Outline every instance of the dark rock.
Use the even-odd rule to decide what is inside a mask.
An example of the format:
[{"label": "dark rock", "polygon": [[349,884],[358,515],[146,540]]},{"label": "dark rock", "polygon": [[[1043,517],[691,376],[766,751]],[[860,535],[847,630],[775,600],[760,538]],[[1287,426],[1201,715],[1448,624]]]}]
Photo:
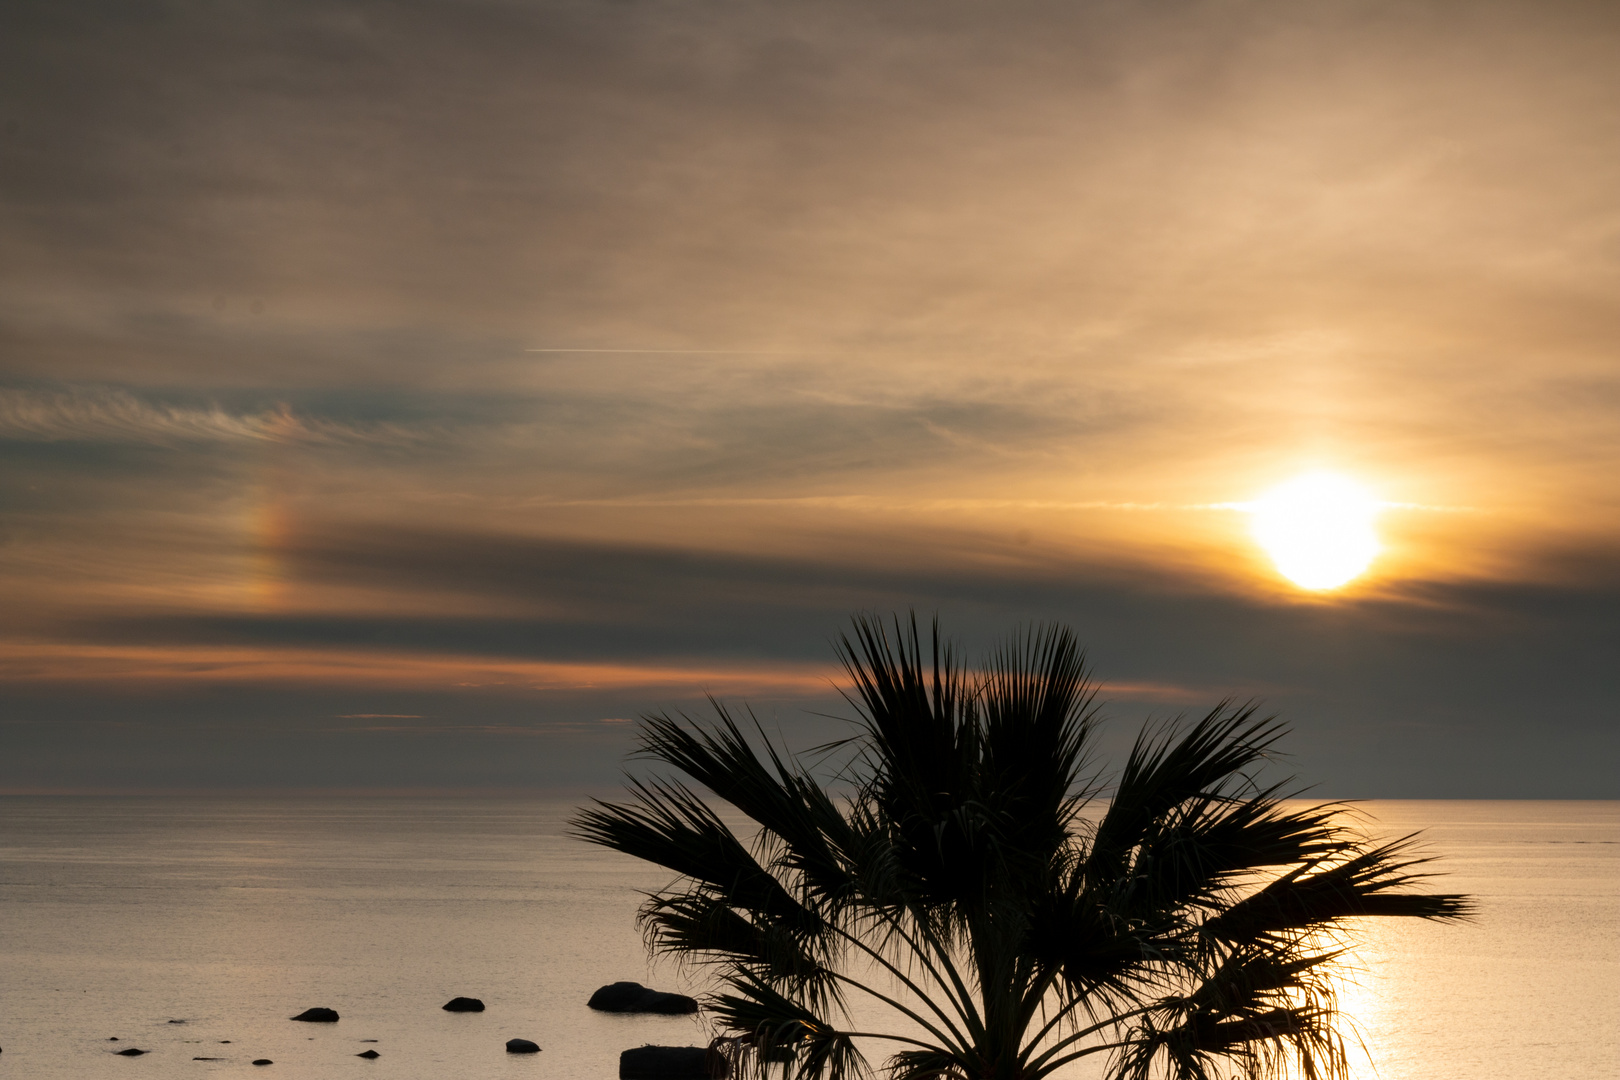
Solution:
[{"label": "dark rock", "polygon": [[482,1012],[486,1010],[484,1004],[480,999],[457,996],[442,1006],[442,1010],[454,1012]]},{"label": "dark rock", "polygon": [[339,1014],[332,1009],[315,1007],[308,1009],[290,1019],[295,1021],[316,1022],[338,1022]]},{"label": "dark rock", "polygon": [[364,1039],[358,1040],[364,1043],[376,1043],[380,1040],[374,1039]]},{"label": "dark rock", "polygon": [[621,1013],[652,1013],[668,1015],[692,1014],[698,1011],[698,1004],[695,999],[685,995],[658,991],[647,988],[638,983],[621,981],[599,988],[586,1003],[594,1010]]},{"label": "dark rock", "polygon": [[118,1037],[109,1037],[107,1041],[120,1041]]},{"label": "dark rock", "polygon": [[381,1056],[377,1051],[369,1049],[354,1056],[367,1059],[376,1059]]},{"label": "dark rock", "polygon": [[134,1047],[130,1047],[120,1051],[114,1052],[119,1056],[127,1056],[131,1057],[144,1055],[148,1052]]},{"label": "dark rock", "polygon": [[645,1045],[621,1052],[619,1074],[621,1080],[721,1080],[729,1074],[729,1061],[723,1054],[703,1047],[677,1047]]},{"label": "dark rock", "polygon": [[538,1053],[541,1048],[535,1043],[527,1039],[514,1038],[506,1042],[506,1052],[519,1054]]},{"label": "dark rock", "polygon": [[193,1057],[193,1061],[220,1061],[224,1059],[217,1057],[204,1057],[200,1056],[198,1057]]},{"label": "dark rock", "polygon": [[233,1041],[229,1040],[220,1040],[220,1044],[229,1044]]},{"label": "dark rock", "polygon": [[172,1019],[167,1022],[170,1024],[183,1024],[187,1022],[183,1019]]},{"label": "dark rock", "polygon": [[251,1063],[256,1066],[264,1066],[273,1064],[272,1059],[256,1059]]}]

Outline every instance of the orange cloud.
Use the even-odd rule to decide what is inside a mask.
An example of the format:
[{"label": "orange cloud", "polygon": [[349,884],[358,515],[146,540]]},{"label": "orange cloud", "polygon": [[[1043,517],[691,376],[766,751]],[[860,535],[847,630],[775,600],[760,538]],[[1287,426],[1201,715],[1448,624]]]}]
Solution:
[{"label": "orange cloud", "polygon": [[[110,683],[127,690],[185,683],[234,684],[427,691],[480,690],[503,694],[619,690],[733,697],[809,697],[827,694],[845,682],[842,670],[831,664],[650,664],[497,659],[449,653],[431,654],[363,649],[257,648],[242,646],[167,646],[0,643],[0,684]],[[1209,704],[1231,693],[1231,689],[1149,681],[1100,683],[1098,699],[1195,706]],[[353,713],[338,719],[380,721],[424,719],[423,714]],[[629,718],[605,717],[598,723],[629,723]],[[384,723],[366,730],[393,730]],[[419,724],[399,730],[425,731]]]},{"label": "orange cloud", "polygon": [[289,684],[420,690],[482,689],[512,693],[620,689],[768,696],[812,696],[828,692],[838,671],[830,665],[792,664],[681,665],[503,660],[453,654],[429,654],[357,649],[263,649],[233,646],[186,647],[9,643],[0,645],[0,683],[114,683],[128,687],[180,683]]}]

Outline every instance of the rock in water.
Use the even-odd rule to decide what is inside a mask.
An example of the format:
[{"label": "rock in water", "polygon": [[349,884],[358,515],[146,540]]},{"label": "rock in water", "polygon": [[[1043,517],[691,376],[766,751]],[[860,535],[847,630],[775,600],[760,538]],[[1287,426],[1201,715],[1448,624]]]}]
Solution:
[{"label": "rock in water", "polygon": [[506,1041],[506,1051],[509,1053],[524,1054],[540,1052],[540,1047],[535,1043],[529,1040],[517,1038]]},{"label": "rock in water", "polygon": [[484,1003],[479,999],[459,996],[454,998],[442,1006],[442,1010],[454,1012],[480,1012],[485,1011]]},{"label": "rock in water", "polygon": [[130,1057],[143,1055],[148,1052],[134,1047],[130,1047],[116,1052],[117,1056],[128,1056]]},{"label": "rock in water", "polygon": [[600,988],[592,995],[587,1004],[591,1009],[619,1013],[652,1013],[668,1015],[690,1014],[699,1011],[696,1000],[688,996],[649,989],[636,982],[620,981]]},{"label": "rock in water", "polygon": [[355,1056],[366,1059],[376,1059],[381,1056],[377,1051],[370,1049],[359,1053]]},{"label": "rock in water", "polygon": [[646,1045],[621,1052],[619,1075],[622,1080],[720,1080],[729,1074],[729,1062],[723,1054],[700,1047],[677,1047]]},{"label": "rock in water", "polygon": [[332,1009],[316,1007],[307,1009],[291,1019],[295,1021],[316,1022],[338,1022],[339,1014]]}]

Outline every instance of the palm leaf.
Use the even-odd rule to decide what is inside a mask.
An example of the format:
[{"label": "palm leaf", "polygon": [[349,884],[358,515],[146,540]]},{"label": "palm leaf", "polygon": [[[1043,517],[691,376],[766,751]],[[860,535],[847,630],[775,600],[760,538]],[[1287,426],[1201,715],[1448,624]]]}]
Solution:
[{"label": "palm leaf", "polygon": [[[1343,1078],[1348,1068],[1333,991],[1341,929],[1366,916],[1455,920],[1472,911],[1468,897],[1420,891],[1427,873],[1409,838],[1378,844],[1349,828],[1340,804],[1295,805],[1286,782],[1260,780],[1284,728],[1252,707],[1223,702],[1196,721],[1152,728],[1139,735],[1096,823],[1081,820],[1098,787],[1090,756],[1097,713],[1081,647],[1066,628],[1032,628],[1012,637],[971,674],[934,629],[926,649],[914,615],[907,623],[860,617],[838,646],[856,716],[838,791],[772,742],[758,723],[712,700],[713,721],[666,714],[643,717],[641,758],[682,776],[630,781],[627,802],[597,802],[574,817],[574,835],[672,870],[678,881],[647,898],[639,917],[652,952],[691,962],[717,980],[705,1008],[748,1067],[780,1067],[783,1080],[856,1080],[870,1071],[856,1043],[883,1039],[900,1048],[886,1065],[893,1080],[1039,1080],[1083,1057],[1108,1053],[1114,1078],[1205,1080],[1234,1075]],[[846,1021],[857,995],[924,1035],[852,1030]],[[687,781],[749,818],[758,831],[745,843]]]},{"label": "palm leaf", "polygon": [[1341,861],[1331,864],[1309,862],[1291,869],[1249,897],[1236,902],[1198,927],[1201,936],[1217,942],[1289,941],[1304,933],[1357,917],[1407,917],[1451,922],[1468,917],[1474,909],[1470,898],[1457,894],[1427,894],[1404,891],[1429,875],[1408,872],[1430,860],[1409,855],[1415,838],[1409,836],[1365,850],[1353,850]]}]

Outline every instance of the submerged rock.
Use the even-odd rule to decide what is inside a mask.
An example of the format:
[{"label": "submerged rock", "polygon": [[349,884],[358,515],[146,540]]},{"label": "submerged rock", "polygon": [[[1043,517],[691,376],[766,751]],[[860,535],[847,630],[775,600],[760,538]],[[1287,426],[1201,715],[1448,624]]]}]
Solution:
[{"label": "submerged rock", "polygon": [[452,999],[441,1007],[444,1011],[459,1012],[485,1012],[485,1004],[479,999],[459,996]]},{"label": "submerged rock", "polygon": [[646,1045],[621,1052],[619,1072],[620,1080],[720,1080],[729,1074],[729,1061],[723,1054],[701,1047],[688,1046],[680,1047]]},{"label": "submerged rock", "polygon": [[315,1007],[307,1009],[303,1012],[291,1018],[295,1021],[314,1022],[338,1022],[339,1014],[332,1009]]},{"label": "submerged rock", "polygon": [[355,1055],[355,1056],[366,1059],[376,1059],[381,1056],[376,1050],[369,1049]]},{"label": "submerged rock", "polygon": [[537,1044],[529,1040],[517,1038],[506,1041],[506,1052],[519,1054],[538,1053],[541,1049]]},{"label": "submerged rock", "polygon": [[698,1002],[689,996],[649,989],[636,982],[620,981],[599,988],[587,1002],[588,1007],[600,1011],[620,1013],[651,1013],[667,1015],[691,1014],[698,1011]]},{"label": "submerged rock", "polygon": [[143,1055],[149,1052],[135,1047],[131,1047],[115,1052],[117,1056],[128,1056],[130,1057]]}]

